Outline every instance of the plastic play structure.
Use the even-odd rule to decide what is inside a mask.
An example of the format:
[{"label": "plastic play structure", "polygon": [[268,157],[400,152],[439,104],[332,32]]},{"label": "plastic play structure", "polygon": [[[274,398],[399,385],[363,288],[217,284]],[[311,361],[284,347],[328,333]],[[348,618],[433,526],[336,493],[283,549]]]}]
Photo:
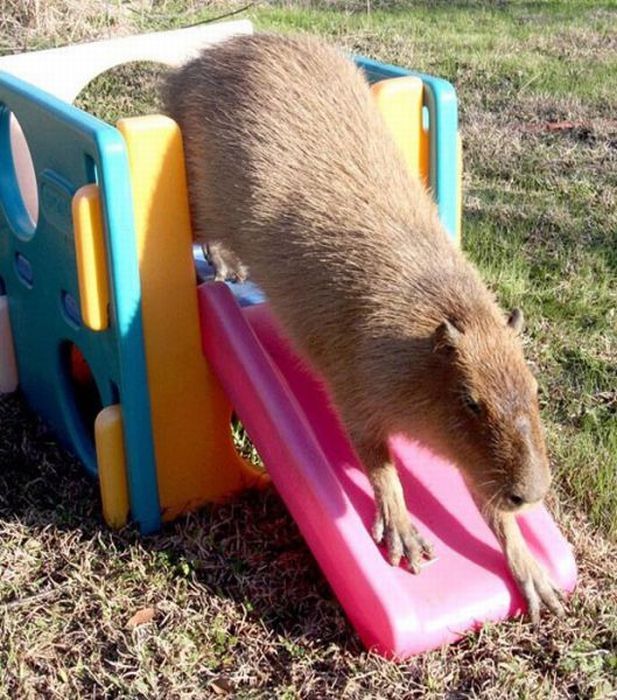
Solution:
[{"label": "plastic play structure", "polygon": [[[392,436],[391,445],[417,526],[435,546],[437,560],[418,576],[391,566],[369,535],[374,506],[371,489],[319,379],[296,355],[252,284],[228,285],[207,281],[208,269],[193,254],[181,138],[176,124],[162,115],[123,119],[114,128],[69,104],[90,79],[116,64],[138,59],[179,65],[205,44],[253,30],[249,22],[233,22],[0,58],[0,392],[19,390],[99,481],[105,521],[118,528],[132,518],[145,534],[181,513],[273,480],[365,646],[400,658],[450,642],[487,620],[499,620],[524,608],[496,540],[477,511],[457,471],[405,437]],[[456,241],[460,235],[461,155],[454,88],[444,80],[356,57],[412,171],[422,177],[433,193],[444,225]],[[521,528],[532,550],[562,588],[572,591],[577,574],[569,547],[546,510],[541,506],[520,517]],[[233,412],[241,419],[264,461],[268,474],[242,460],[233,446],[229,423]]]}]

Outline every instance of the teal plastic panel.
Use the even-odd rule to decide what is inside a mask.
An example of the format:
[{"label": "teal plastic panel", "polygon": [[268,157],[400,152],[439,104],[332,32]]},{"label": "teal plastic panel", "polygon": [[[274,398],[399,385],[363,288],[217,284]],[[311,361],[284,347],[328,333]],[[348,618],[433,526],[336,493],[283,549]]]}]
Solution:
[{"label": "teal plastic panel", "polygon": [[452,238],[456,240],[458,209],[457,199],[458,191],[458,176],[457,172],[458,158],[458,114],[456,93],[453,86],[445,80],[392,65],[380,63],[374,60],[360,56],[353,56],[355,63],[363,69],[370,83],[385,79],[410,75],[421,78],[424,85],[424,104],[429,113],[430,133],[430,183],[442,223]]},{"label": "teal plastic panel", "polygon": [[[128,163],[124,141],[117,130],[84,112],[8,74],[0,72],[0,278],[9,298],[9,310],[18,366],[20,387],[32,407],[53,427],[63,442],[82,460],[89,473],[97,473],[91,425],[86,425],[69,371],[69,352],[72,343],[80,349],[92,371],[103,406],[121,401],[132,517],[144,533],[154,531],[161,525],[141,317],[141,298]],[[71,212],[72,196],[81,186],[97,181],[101,191],[111,290],[110,327],[98,333],[82,325]],[[9,113],[16,115],[26,137],[36,173],[39,204],[38,223],[34,226],[22,201],[16,181],[10,145]]]}]

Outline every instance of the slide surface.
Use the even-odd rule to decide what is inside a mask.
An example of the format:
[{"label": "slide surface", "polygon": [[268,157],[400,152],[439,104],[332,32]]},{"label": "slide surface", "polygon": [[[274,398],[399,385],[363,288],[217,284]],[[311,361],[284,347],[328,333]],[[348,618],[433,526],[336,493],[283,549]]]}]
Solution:
[{"label": "slide surface", "polygon": [[[391,451],[398,466],[412,517],[420,531],[433,543],[437,560],[425,566],[420,575],[412,575],[404,566],[390,567],[383,548],[376,546],[369,535],[375,507],[372,492],[322,383],[295,353],[281,333],[266,304],[257,304],[241,308],[226,284],[206,282],[198,289],[204,352],[260,454],[273,481],[348,616],[366,646],[388,656],[402,658],[450,643],[487,620],[501,620],[525,609],[496,540],[478,512],[457,470],[402,436],[391,438]],[[568,592],[576,583],[576,568],[570,548],[544,507],[537,507],[518,519],[533,554],[547,567],[555,582]]]}]

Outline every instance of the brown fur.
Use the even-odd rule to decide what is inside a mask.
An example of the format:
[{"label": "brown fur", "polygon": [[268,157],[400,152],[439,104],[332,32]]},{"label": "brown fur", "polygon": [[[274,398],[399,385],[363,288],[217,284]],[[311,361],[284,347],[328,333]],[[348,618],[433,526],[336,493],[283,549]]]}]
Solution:
[{"label": "brown fur", "polygon": [[410,177],[374,105],[362,73],[341,54],[313,39],[259,35],[235,38],[208,50],[168,79],[165,103],[183,131],[196,238],[210,243],[223,274],[234,272],[240,259],[264,290],[288,333],[326,379],[352,439],[375,488],[379,512],[373,533],[378,541],[385,535],[393,564],[404,554],[415,572],[430,549],[411,525],[397,474],[389,461],[385,438],[395,430],[407,433],[459,465],[487,518],[503,542],[514,572],[536,617],[540,599],[557,613],[561,609],[554,590],[528,553],[511,514],[519,505],[543,498],[550,479],[536,395],[536,383],[524,361],[517,330],[521,317],[516,311],[508,321],[470,263],[449,240],[440,223],[433,202],[418,179]]}]

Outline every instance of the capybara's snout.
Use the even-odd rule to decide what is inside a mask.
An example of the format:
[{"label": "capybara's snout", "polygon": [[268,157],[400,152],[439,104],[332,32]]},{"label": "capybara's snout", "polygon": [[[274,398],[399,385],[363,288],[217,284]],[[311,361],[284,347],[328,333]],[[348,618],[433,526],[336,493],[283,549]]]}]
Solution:
[{"label": "capybara's snout", "polygon": [[507,489],[504,499],[507,508],[515,510],[542,501],[548,492],[552,478],[550,471],[547,463],[541,463],[530,466],[522,477],[514,481],[511,488]]}]

